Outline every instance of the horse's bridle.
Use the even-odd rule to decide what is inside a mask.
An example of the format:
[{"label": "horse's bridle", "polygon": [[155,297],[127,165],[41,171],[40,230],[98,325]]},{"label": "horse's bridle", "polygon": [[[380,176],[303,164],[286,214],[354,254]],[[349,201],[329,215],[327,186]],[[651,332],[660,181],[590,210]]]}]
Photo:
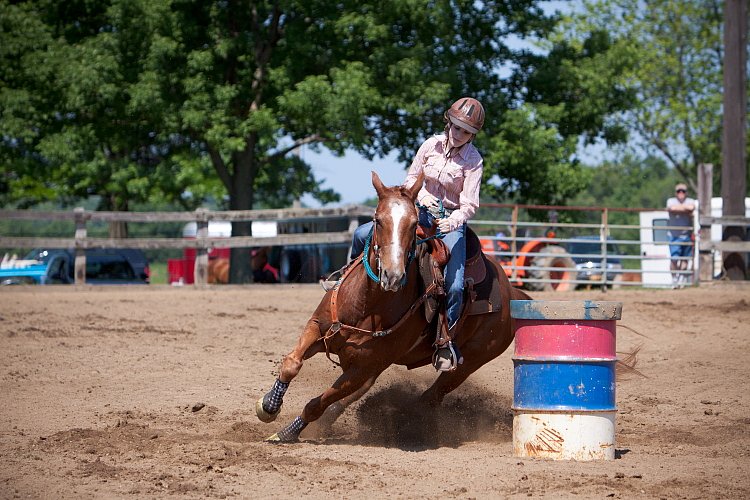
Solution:
[{"label": "horse's bridle", "polygon": [[[365,245],[361,258],[367,274],[375,283],[380,284],[380,279],[379,277],[381,270],[379,251],[379,246],[376,239],[376,234],[379,223],[377,212],[373,218],[373,225],[365,241]],[[405,286],[409,266],[416,255],[417,239],[415,235],[410,251],[406,254],[405,271],[401,285]],[[371,242],[373,243],[373,247],[378,273],[374,272],[369,262],[369,251]],[[426,241],[422,239],[419,243]]]}]

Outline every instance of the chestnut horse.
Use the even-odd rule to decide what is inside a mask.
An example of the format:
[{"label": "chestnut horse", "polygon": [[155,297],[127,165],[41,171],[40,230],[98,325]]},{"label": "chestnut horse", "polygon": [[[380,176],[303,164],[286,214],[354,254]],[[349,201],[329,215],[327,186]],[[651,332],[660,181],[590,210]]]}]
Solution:
[{"label": "chestnut horse", "polygon": [[[414,256],[418,215],[415,200],[424,180],[422,174],[411,188],[401,186],[385,187],[374,171],[371,180],[379,198],[374,217],[373,233],[366,243],[362,259],[358,259],[349,266],[335,289],[328,291],[307,323],[294,348],[282,361],[278,377],[273,387],[256,405],[256,414],[261,421],[270,422],[279,414],[283,397],[290,383],[299,372],[305,360],[320,352],[337,355],[343,373],[325,392],[308,402],[301,414],[290,424],[266,440],[276,442],[295,442],[306,425],[320,418],[328,408],[326,420],[331,421],[338,417],[346,406],[367,392],[381,373],[393,363],[412,368],[429,364],[433,353],[434,329],[427,321],[421,306],[429,292],[422,289]],[[509,303],[510,299],[528,299],[527,294],[511,287],[504,271],[493,261],[488,259],[495,268],[494,274],[500,285],[502,301],[500,309],[486,314],[466,316],[456,340],[466,361],[453,371],[441,372],[434,383],[421,395],[421,402],[430,405],[438,405],[447,394],[459,386],[473,372],[505,351],[513,339]]]}]

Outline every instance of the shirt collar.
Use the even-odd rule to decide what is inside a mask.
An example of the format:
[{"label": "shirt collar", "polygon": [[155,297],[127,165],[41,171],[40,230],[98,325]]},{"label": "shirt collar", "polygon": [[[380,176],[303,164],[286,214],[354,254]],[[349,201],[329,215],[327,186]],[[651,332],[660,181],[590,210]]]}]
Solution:
[{"label": "shirt collar", "polygon": [[[472,142],[468,142],[458,149],[458,154],[463,160],[467,161],[470,153],[470,149],[472,146]],[[445,155],[445,145],[447,140],[447,136],[445,133],[436,135],[436,136],[441,147],[441,154]]]}]

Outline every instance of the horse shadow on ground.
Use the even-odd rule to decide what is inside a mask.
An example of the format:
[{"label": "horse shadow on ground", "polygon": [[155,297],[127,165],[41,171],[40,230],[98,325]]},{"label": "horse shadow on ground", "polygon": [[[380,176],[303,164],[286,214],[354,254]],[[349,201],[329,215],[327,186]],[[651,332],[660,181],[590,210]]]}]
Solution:
[{"label": "horse shadow on ground", "polygon": [[357,431],[353,438],[358,444],[378,447],[397,448],[407,451],[419,451],[444,447],[457,447],[467,442],[477,441],[486,442],[509,442],[512,438],[512,420],[511,399],[506,396],[500,396],[482,388],[465,383],[453,393],[447,396],[440,407],[430,407],[421,403],[418,398],[424,390],[409,382],[397,382],[367,395],[352,410],[356,418]]}]

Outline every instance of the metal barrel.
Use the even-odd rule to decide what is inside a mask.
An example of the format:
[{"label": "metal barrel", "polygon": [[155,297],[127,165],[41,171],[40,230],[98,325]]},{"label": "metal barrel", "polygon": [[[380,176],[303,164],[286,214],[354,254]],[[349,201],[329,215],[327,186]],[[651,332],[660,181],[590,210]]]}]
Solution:
[{"label": "metal barrel", "polygon": [[615,459],[615,425],[616,405],[615,382],[616,347],[616,321],[621,318],[622,303],[594,301],[550,301],[512,300],[511,311],[515,330],[513,424],[513,443],[515,456],[582,460]]}]

